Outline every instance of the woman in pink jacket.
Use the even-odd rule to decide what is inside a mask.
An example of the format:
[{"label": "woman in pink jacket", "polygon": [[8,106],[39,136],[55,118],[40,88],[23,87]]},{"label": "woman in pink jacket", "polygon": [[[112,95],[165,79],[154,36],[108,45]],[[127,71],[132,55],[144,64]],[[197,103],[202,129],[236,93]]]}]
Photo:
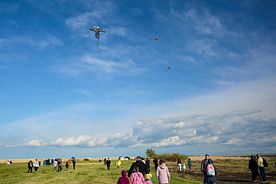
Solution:
[{"label": "woman in pink jacket", "polygon": [[157,169],[156,175],[159,181],[159,184],[169,184],[170,178],[170,174],[168,168],[165,164],[165,163],[162,159],[159,161],[159,165]]}]

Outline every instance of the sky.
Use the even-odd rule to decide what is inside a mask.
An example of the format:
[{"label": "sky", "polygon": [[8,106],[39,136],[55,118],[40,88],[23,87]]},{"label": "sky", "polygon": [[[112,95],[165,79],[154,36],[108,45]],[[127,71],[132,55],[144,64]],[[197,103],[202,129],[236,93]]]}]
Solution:
[{"label": "sky", "polygon": [[[139,0],[90,1],[86,0],[55,0],[51,1],[35,0],[1,0],[0,8],[0,159],[18,158],[93,157],[140,155],[144,156],[146,149],[152,148],[158,153],[171,153],[175,152],[190,155],[217,154],[241,154],[276,153],[276,1],[270,0],[263,1],[259,0],[242,1],[236,0],[225,1]],[[98,43],[93,32],[88,29],[98,25],[107,31],[101,35]]]}]

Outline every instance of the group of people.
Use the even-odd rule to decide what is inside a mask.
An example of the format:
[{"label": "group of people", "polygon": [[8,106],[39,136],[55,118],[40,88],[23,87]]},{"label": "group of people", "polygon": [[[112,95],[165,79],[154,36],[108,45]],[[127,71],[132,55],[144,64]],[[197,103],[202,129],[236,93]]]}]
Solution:
[{"label": "group of people", "polygon": [[265,183],[267,179],[266,180],[266,175],[265,168],[268,167],[268,163],[267,162],[264,158],[260,156],[260,154],[255,155],[257,156],[252,155],[249,161],[249,165],[248,167],[251,171],[252,176],[252,180],[253,182],[257,182],[257,179],[260,178],[263,183]]},{"label": "group of people", "polygon": [[32,173],[34,167],[35,172],[37,172],[40,165],[40,161],[39,163],[38,159],[35,159],[34,163],[32,160],[29,161],[27,165],[28,167],[28,173]]},{"label": "group of people", "polygon": [[[153,184],[152,179],[151,180],[152,176],[149,172],[150,172],[150,160],[147,158],[145,161],[142,157],[138,156],[135,159],[135,161],[131,166],[128,171],[128,173],[124,170],[121,172],[122,176],[118,179],[117,184]],[[159,164],[156,168],[155,166],[156,171],[156,175],[160,184],[168,184],[170,181],[170,173],[168,168],[165,164],[165,161],[161,159],[162,160],[159,160]],[[158,161],[155,157],[154,159],[154,164]]]},{"label": "group of people", "polygon": [[[184,162],[183,164],[180,158],[179,158],[177,162],[177,170],[179,174],[186,171],[186,166]],[[190,172],[192,169],[192,161],[189,157],[187,161],[187,162],[189,169]]]},{"label": "group of people", "polygon": [[[48,159],[47,161],[46,159],[46,163],[49,163],[44,165],[53,165],[54,171],[61,172],[62,170],[63,164],[61,163],[63,163],[62,159],[51,159],[53,160]],[[40,165],[41,167],[41,162],[36,159],[35,159],[34,163],[31,159],[27,164],[28,169],[28,173],[32,173],[34,167],[35,172],[37,172],[39,167]],[[76,168],[76,159],[73,157],[67,161],[66,160],[65,168],[66,166],[66,170],[67,172],[69,170],[69,166],[71,162],[73,166],[74,171]]]}]

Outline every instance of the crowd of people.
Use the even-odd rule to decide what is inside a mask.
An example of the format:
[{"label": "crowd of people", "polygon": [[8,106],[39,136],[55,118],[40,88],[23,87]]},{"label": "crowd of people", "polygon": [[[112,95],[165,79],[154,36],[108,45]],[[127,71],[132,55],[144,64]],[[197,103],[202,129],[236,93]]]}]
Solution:
[{"label": "crowd of people", "polygon": [[[137,156],[127,172],[125,169],[121,171],[121,177],[118,179],[117,184],[153,184],[152,179],[152,174],[150,174],[150,159],[146,157],[146,160],[140,156]],[[266,160],[258,154],[256,156],[252,155],[249,161],[249,166],[247,167],[251,170],[252,176],[252,182],[257,182],[258,178],[263,184],[267,181],[266,176],[266,167],[268,167],[268,164]],[[207,153],[204,158],[201,162],[200,167],[203,177],[203,184],[215,184],[215,177],[217,174],[217,170],[213,160],[212,160]],[[159,184],[170,184],[170,172],[168,168],[165,163],[165,161],[161,159],[158,162],[158,159],[154,157],[153,160],[156,176],[158,180]],[[62,170],[63,160],[61,159],[44,160],[43,162],[38,161],[36,158],[35,161],[30,160],[28,163],[28,173],[33,172],[33,167],[36,173],[41,165],[53,165],[54,171],[61,172]],[[177,163],[177,171],[179,174],[186,172],[186,165],[178,158]],[[67,172],[71,163],[72,167],[75,171],[76,167],[76,160],[73,156],[71,159],[67,160],[65,166]],[[110,158],[105,158],[104,163],[109,171],[112,164]],[[189,172],[189,174],[192,170],[193,162],[189,157],[187,161]],[[121,165],[121,158],[120,156],[116,162],[116,167],[119,169]],[[99,160],[100,162],[103,160]],[[276,162],[275,165],[276,168]]]},{"label": "crowd of people", "polygon": [[[57,159],[49,159],[45,160],[42,162],[37,159],[34,160],[36,161],[29,160],[28,164],[27,162],[28,173],[32,173],[34,168],[35,173],[36,172],[37,172],[40,166],[47,166],[52,165],[54,171],[61,172],[63,168],[63,160],[59,158],[55,158]],[[72,163],[72,166],[75,171],[76,167],[76,160],[73,156],[71,159],[67,160],[65,166],[67,172],[69,169],[70,163]]]}]

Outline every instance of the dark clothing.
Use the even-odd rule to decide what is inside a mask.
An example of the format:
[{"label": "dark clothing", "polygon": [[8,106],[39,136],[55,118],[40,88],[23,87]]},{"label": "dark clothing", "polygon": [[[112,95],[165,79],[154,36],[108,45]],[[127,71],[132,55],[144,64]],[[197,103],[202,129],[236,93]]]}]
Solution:
[{"label": "dark clothing", "polygon": [[212,164],[215,170],[215,175],[217,175],[217,171],[212,159],[204,159],[203,161],[202,159],[201,166],[201,172],[203,173],[204,177],[204,184],[211,184],[215,183],[215,176],[208,176],[207,173],[207,168],[208,164]]},{"label": "dark clothing", "polygon": [[213,163],[213,160],[211,159],[204,159],[203,161],[202,159],[201,166],[201,172],[203,172],[204,173],[208,164],[208,160],[210,163]]},{"label": "dark clothing", "polygon": [[139,172],[143,174],[144,176],[147,170],[146,165],[143,161],[139,160],[137,160],[137,161],[133,163],[128,171],[128,176],[129,178],[132,173],[135,167],[138,167],[139,168]]},{"label": "dark clothing", "polygon": [[37,172],[37,171],[39,167],[34,167],[35,171]]},{"label": "dark clothing", "polygon": [[72,161],[74,171],[76,167],[76,160],[74,159]]},{"label": "dark clothing", "polygon": [[266,178],[265,167],[259,167],[260,177],[261,175],[262,181],[266,181]]},{"label": "dark clothing", "polygon": [[109,170],[110,169],[111,161],[109,160],[106,161],[107,169]]},{"label": "dark clothing", "polygon": [[156,158],[153,160],[155,167],[156,172],[157,170],[158,164],[158,160]]},{"label": "dark clothing", "polygon": [[146,166],[148,174],[150,171],[150,160],[148,159],[144,162],[146,162]]},{"label": "dark clothing", "polygon": [[190,171],[192,168],[192,160],[190,159],[188,159],[188,165]]},{"label": "dark clothing", "polygon": [[206,184],[214,184],[215,182],[215,177],[213,176],[206,176],[206,180],[205,178]]},{"label": "dark clothing", "polygon": [[254,159],[250,159],[249,162],[249,166],[247,167],[251,170],[252,176],[252,181],[255,181],[256,180],[258,175],[259,175],[258,170],[258,165],[256,160]]},{"label": "dark clothing", "polygon": [[32,173],[33,164],[30,160],[28,163],[28,173],[31,172]]}]

